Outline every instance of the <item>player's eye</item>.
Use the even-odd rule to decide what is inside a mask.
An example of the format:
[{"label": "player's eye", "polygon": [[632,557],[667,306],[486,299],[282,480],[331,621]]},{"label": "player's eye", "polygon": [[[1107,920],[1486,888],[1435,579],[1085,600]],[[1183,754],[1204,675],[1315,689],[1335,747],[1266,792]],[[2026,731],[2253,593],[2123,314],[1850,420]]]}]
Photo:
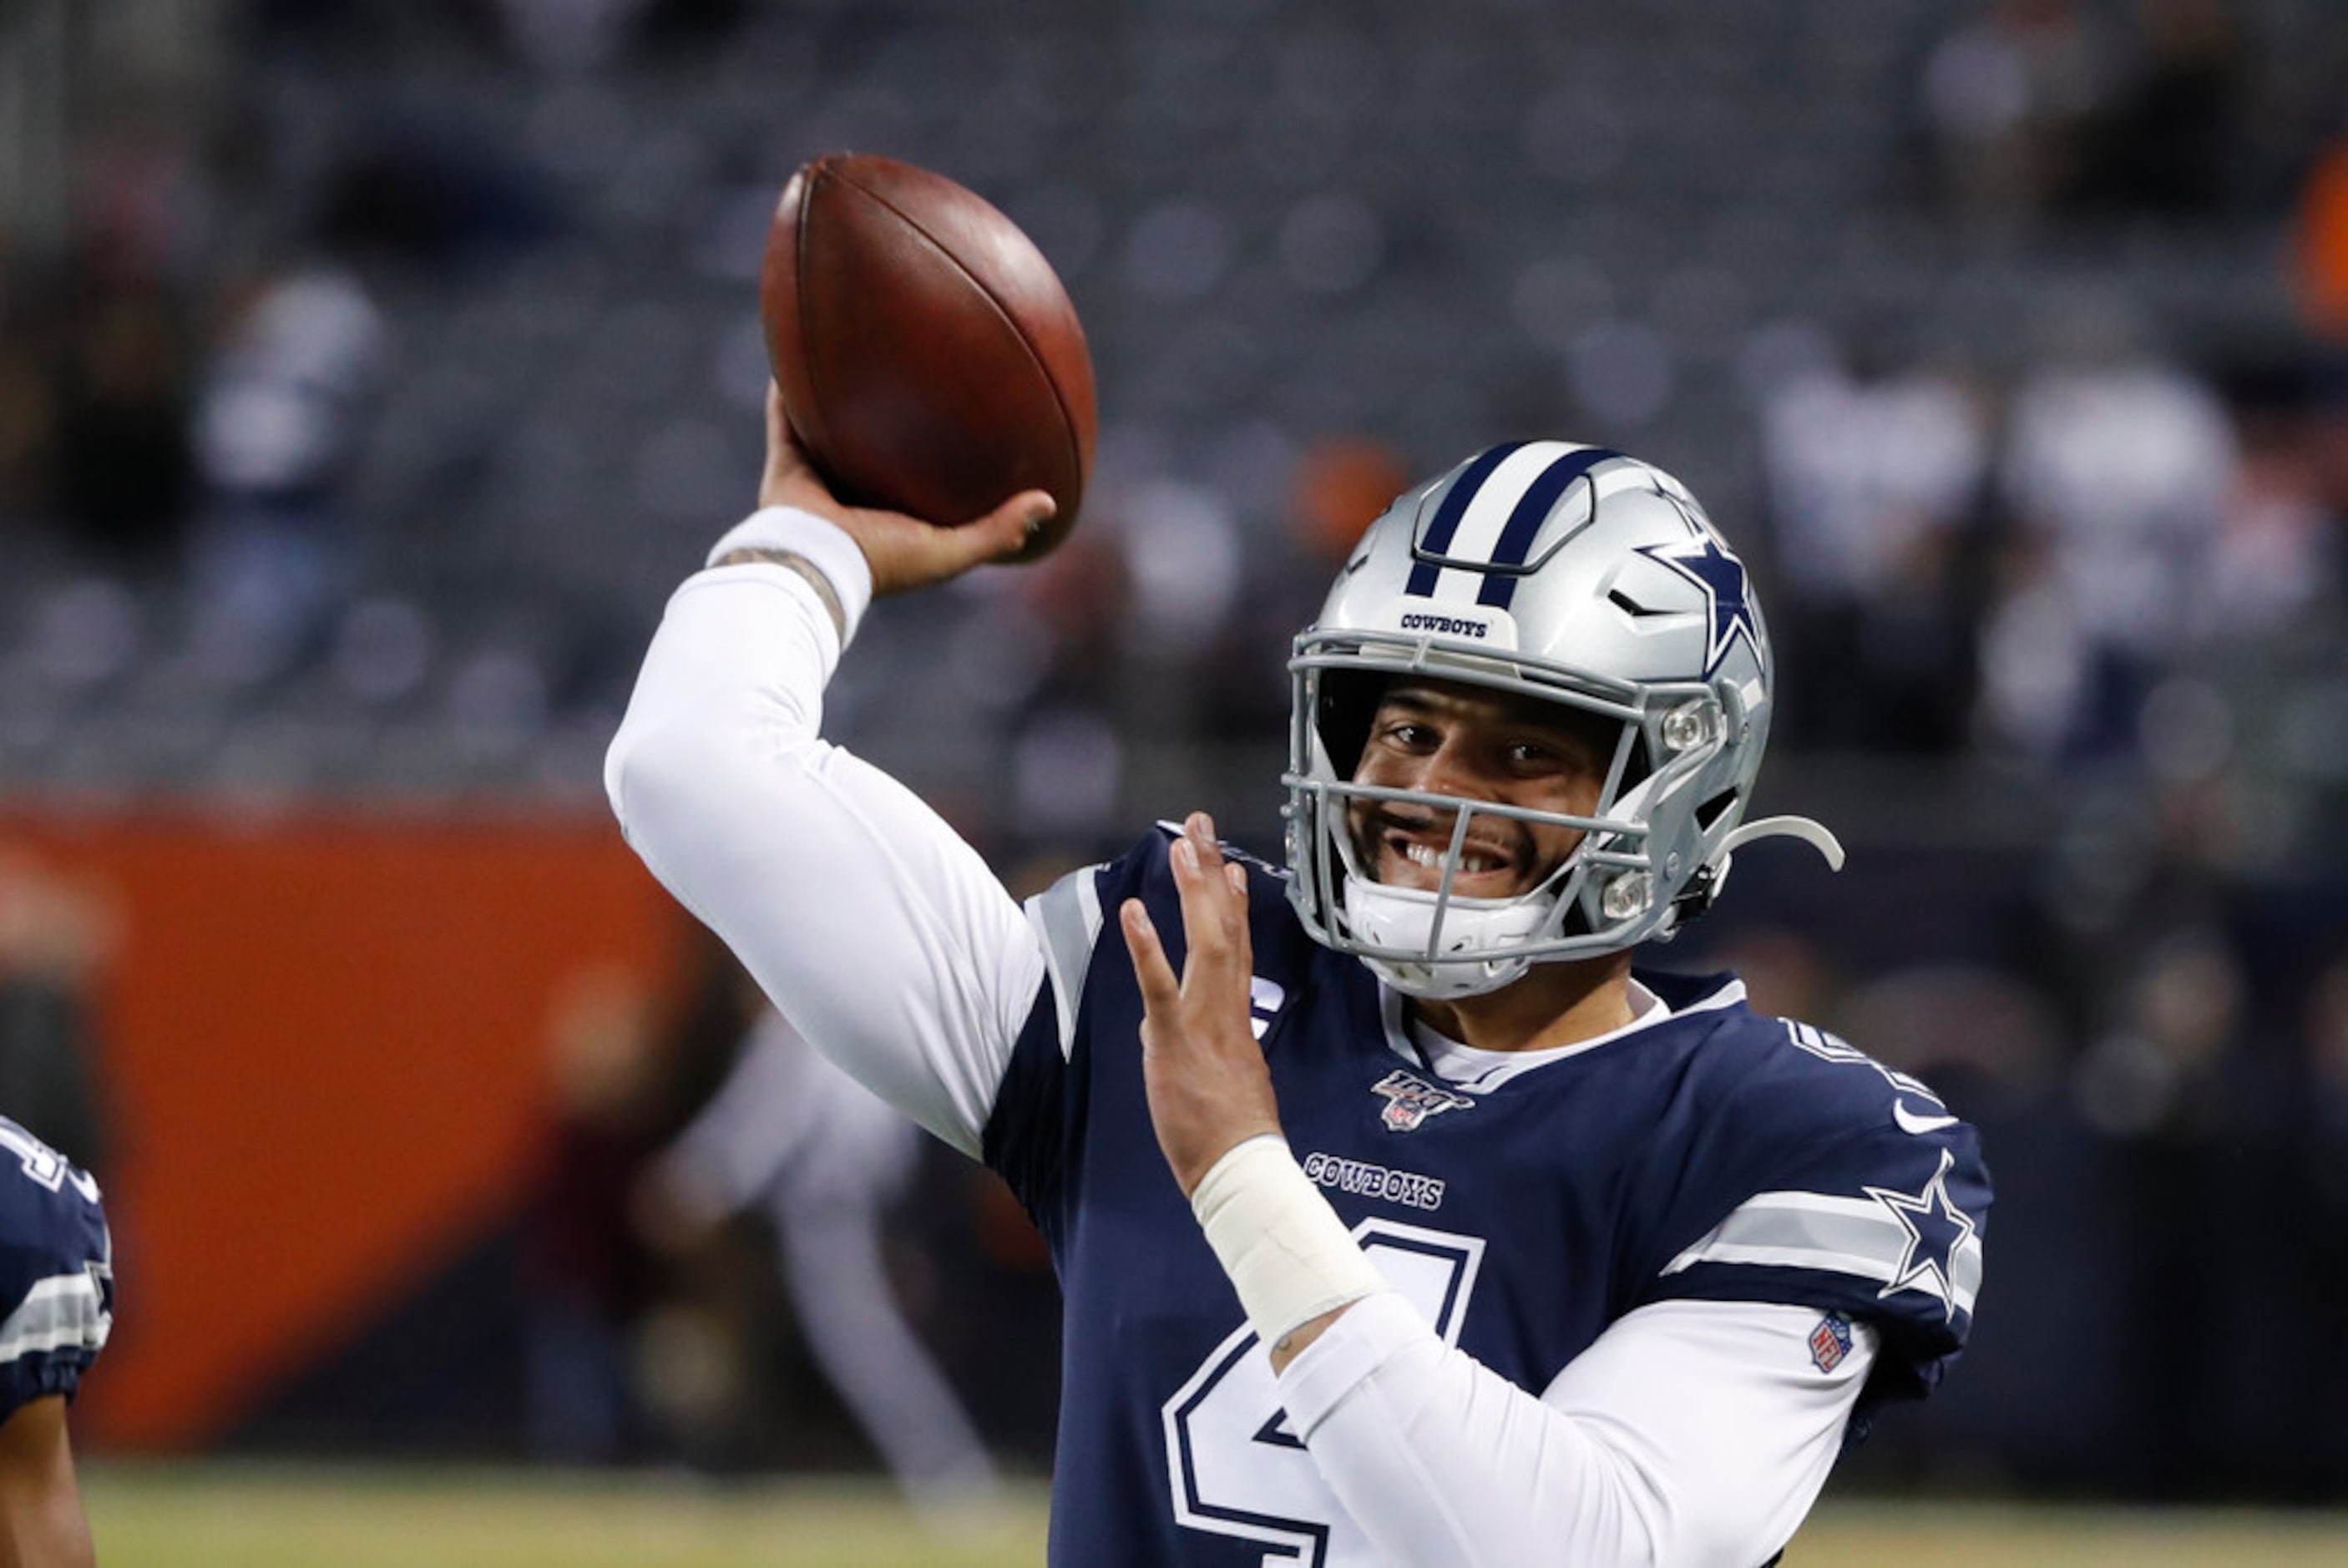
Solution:
[{"label": "player's eye", "polygon": [[1440,745],[1440,735],[1433,727],[1417,720],[1404,718],[1390,721],[1381,727],[1380,738],[1396,748],[1412,751],[1430,750]]}]

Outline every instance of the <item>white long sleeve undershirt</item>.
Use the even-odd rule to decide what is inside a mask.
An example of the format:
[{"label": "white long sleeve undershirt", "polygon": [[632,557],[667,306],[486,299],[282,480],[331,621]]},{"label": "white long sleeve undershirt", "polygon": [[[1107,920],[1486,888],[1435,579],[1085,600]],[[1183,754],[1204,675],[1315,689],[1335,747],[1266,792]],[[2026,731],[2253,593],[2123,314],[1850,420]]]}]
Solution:
[{"label": "white long sleeve undershirt", "polygon": [[[964,1153],[977,1153],[997,1086],[1046,974],[1042,940],[982,860],[916,797],[886,775],[819,738],[822,696],[844,644],[816,589],[787,566],[751,562],[696,573],[673,597],[606,764],[606,785],[628,841],[671,892],[724,938],[811,1042],[897,1108]],[[1281,1396],[1329,1487],[1387,1561],[1412,1568],[1533,1564],[1759,1564],[1786,1542],[1822,1487],[1878,1345],[1861,1325],[1849,1355],[1822,1372],[1807,1348],[1817,1309],[1755,1303],[1665,1302],[1626,1315],[1534,1397],[1443,1343],[1400,1295],[1382,1292],[1344,1311],[1280,1377]],[[853,543],[827,521],[769,510],[727,537],[806,553],[838,590],[850,638],[870,593]]]}]

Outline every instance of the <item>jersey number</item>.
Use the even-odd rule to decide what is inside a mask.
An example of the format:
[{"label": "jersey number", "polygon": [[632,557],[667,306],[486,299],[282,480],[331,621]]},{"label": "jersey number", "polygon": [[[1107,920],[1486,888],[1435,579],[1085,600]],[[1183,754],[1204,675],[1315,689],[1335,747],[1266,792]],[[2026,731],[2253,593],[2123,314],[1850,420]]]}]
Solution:
[{"label": "jersey number", "polygon": [[89,1202],[98,1202],[99,1192],[95,1180],[74,1168],[63,1156],[34,1135],[11,1124],[0,1122],[0,1150],[17,1156],[24,1175],[52,1191],[58,1191],[66,1181],[71,1179],[77,1191]]},{"label": "jersey number", "polygon": [[[1175,1515],[1185,1527],[1265,1544],[1264,1568],[1335,1568],[1377,1561],[1375,1551],[1330,1491],[1279,1403],[1273,1377],[1252,1329],[1242,1326],[1219,1346],[1162,1409]],[[1455,1345],[1481,1259],[1484,1241],[1373,1218],[1353,1232],[1387,1282],[1418,1307],[1446,1343]]]}]

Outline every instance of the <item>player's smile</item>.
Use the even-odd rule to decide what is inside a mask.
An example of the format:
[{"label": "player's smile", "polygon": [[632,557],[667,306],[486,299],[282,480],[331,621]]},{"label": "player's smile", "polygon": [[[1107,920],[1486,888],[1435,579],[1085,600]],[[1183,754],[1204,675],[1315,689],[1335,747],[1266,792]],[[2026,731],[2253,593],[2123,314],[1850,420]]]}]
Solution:
[{"label": "player's smile", "polygon": [[[1378,881],[1386,884],[1433,891],[1441,885],[1457,813],[1387,802],[1365,807],[1366,824],[1376,851],[1369,860]],[[1468,836],[1460,847],[1458,870],[1452,882],[1455,895],[1481,898],[1506,897],[1524,891],[1534,882],[1535,851],[1530,833],[1522,824],[1503,819],[1487,818],[1470,823]]]},{"label": "player's smile", "polygon": [[[1355,777],[1357,782],[1582,816],[1596,809],[1609,753],[1596,727],[1565,710],[1459,683],[1414,679],[1396,683],[1381,699]],[[1420,802],[1365,801],[1354,804],[1352,828],[1359,861],[1366,872],[1385,885],[1429,891],[1441,887],[1459,813]],[[1555,870],[1581,840],[1578,830],[1478,814],[1468,822],[1450,889],[1457,897],[1496,899],[1523,894]]]}]

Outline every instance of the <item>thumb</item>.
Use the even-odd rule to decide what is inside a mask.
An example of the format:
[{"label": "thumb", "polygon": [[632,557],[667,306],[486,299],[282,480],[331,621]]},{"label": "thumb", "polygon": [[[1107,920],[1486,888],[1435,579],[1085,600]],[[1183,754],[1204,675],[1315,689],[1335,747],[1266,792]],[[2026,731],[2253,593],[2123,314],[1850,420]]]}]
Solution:
[{"label": "thumb", "polygon": [[1057,512],[1056,502],[1047,491],[1034,490],[1016,494],[983,517],[951,531],[969,550],[972,564],[1004,560],[1025,550],[1043,525]]},{"label": "thumb", "polygon": [[1031,527],[1037,527],[1056,511],[1051,496],[1042,490],[1022,491],[992,511],[961,526],[936,526],[910,515],[882,511],[850,511],[846,515],[859,524],[858,538],[872,568],[875,595],[904,592],[953,580],[978,565],[1017,559],[1034,537]]}]

